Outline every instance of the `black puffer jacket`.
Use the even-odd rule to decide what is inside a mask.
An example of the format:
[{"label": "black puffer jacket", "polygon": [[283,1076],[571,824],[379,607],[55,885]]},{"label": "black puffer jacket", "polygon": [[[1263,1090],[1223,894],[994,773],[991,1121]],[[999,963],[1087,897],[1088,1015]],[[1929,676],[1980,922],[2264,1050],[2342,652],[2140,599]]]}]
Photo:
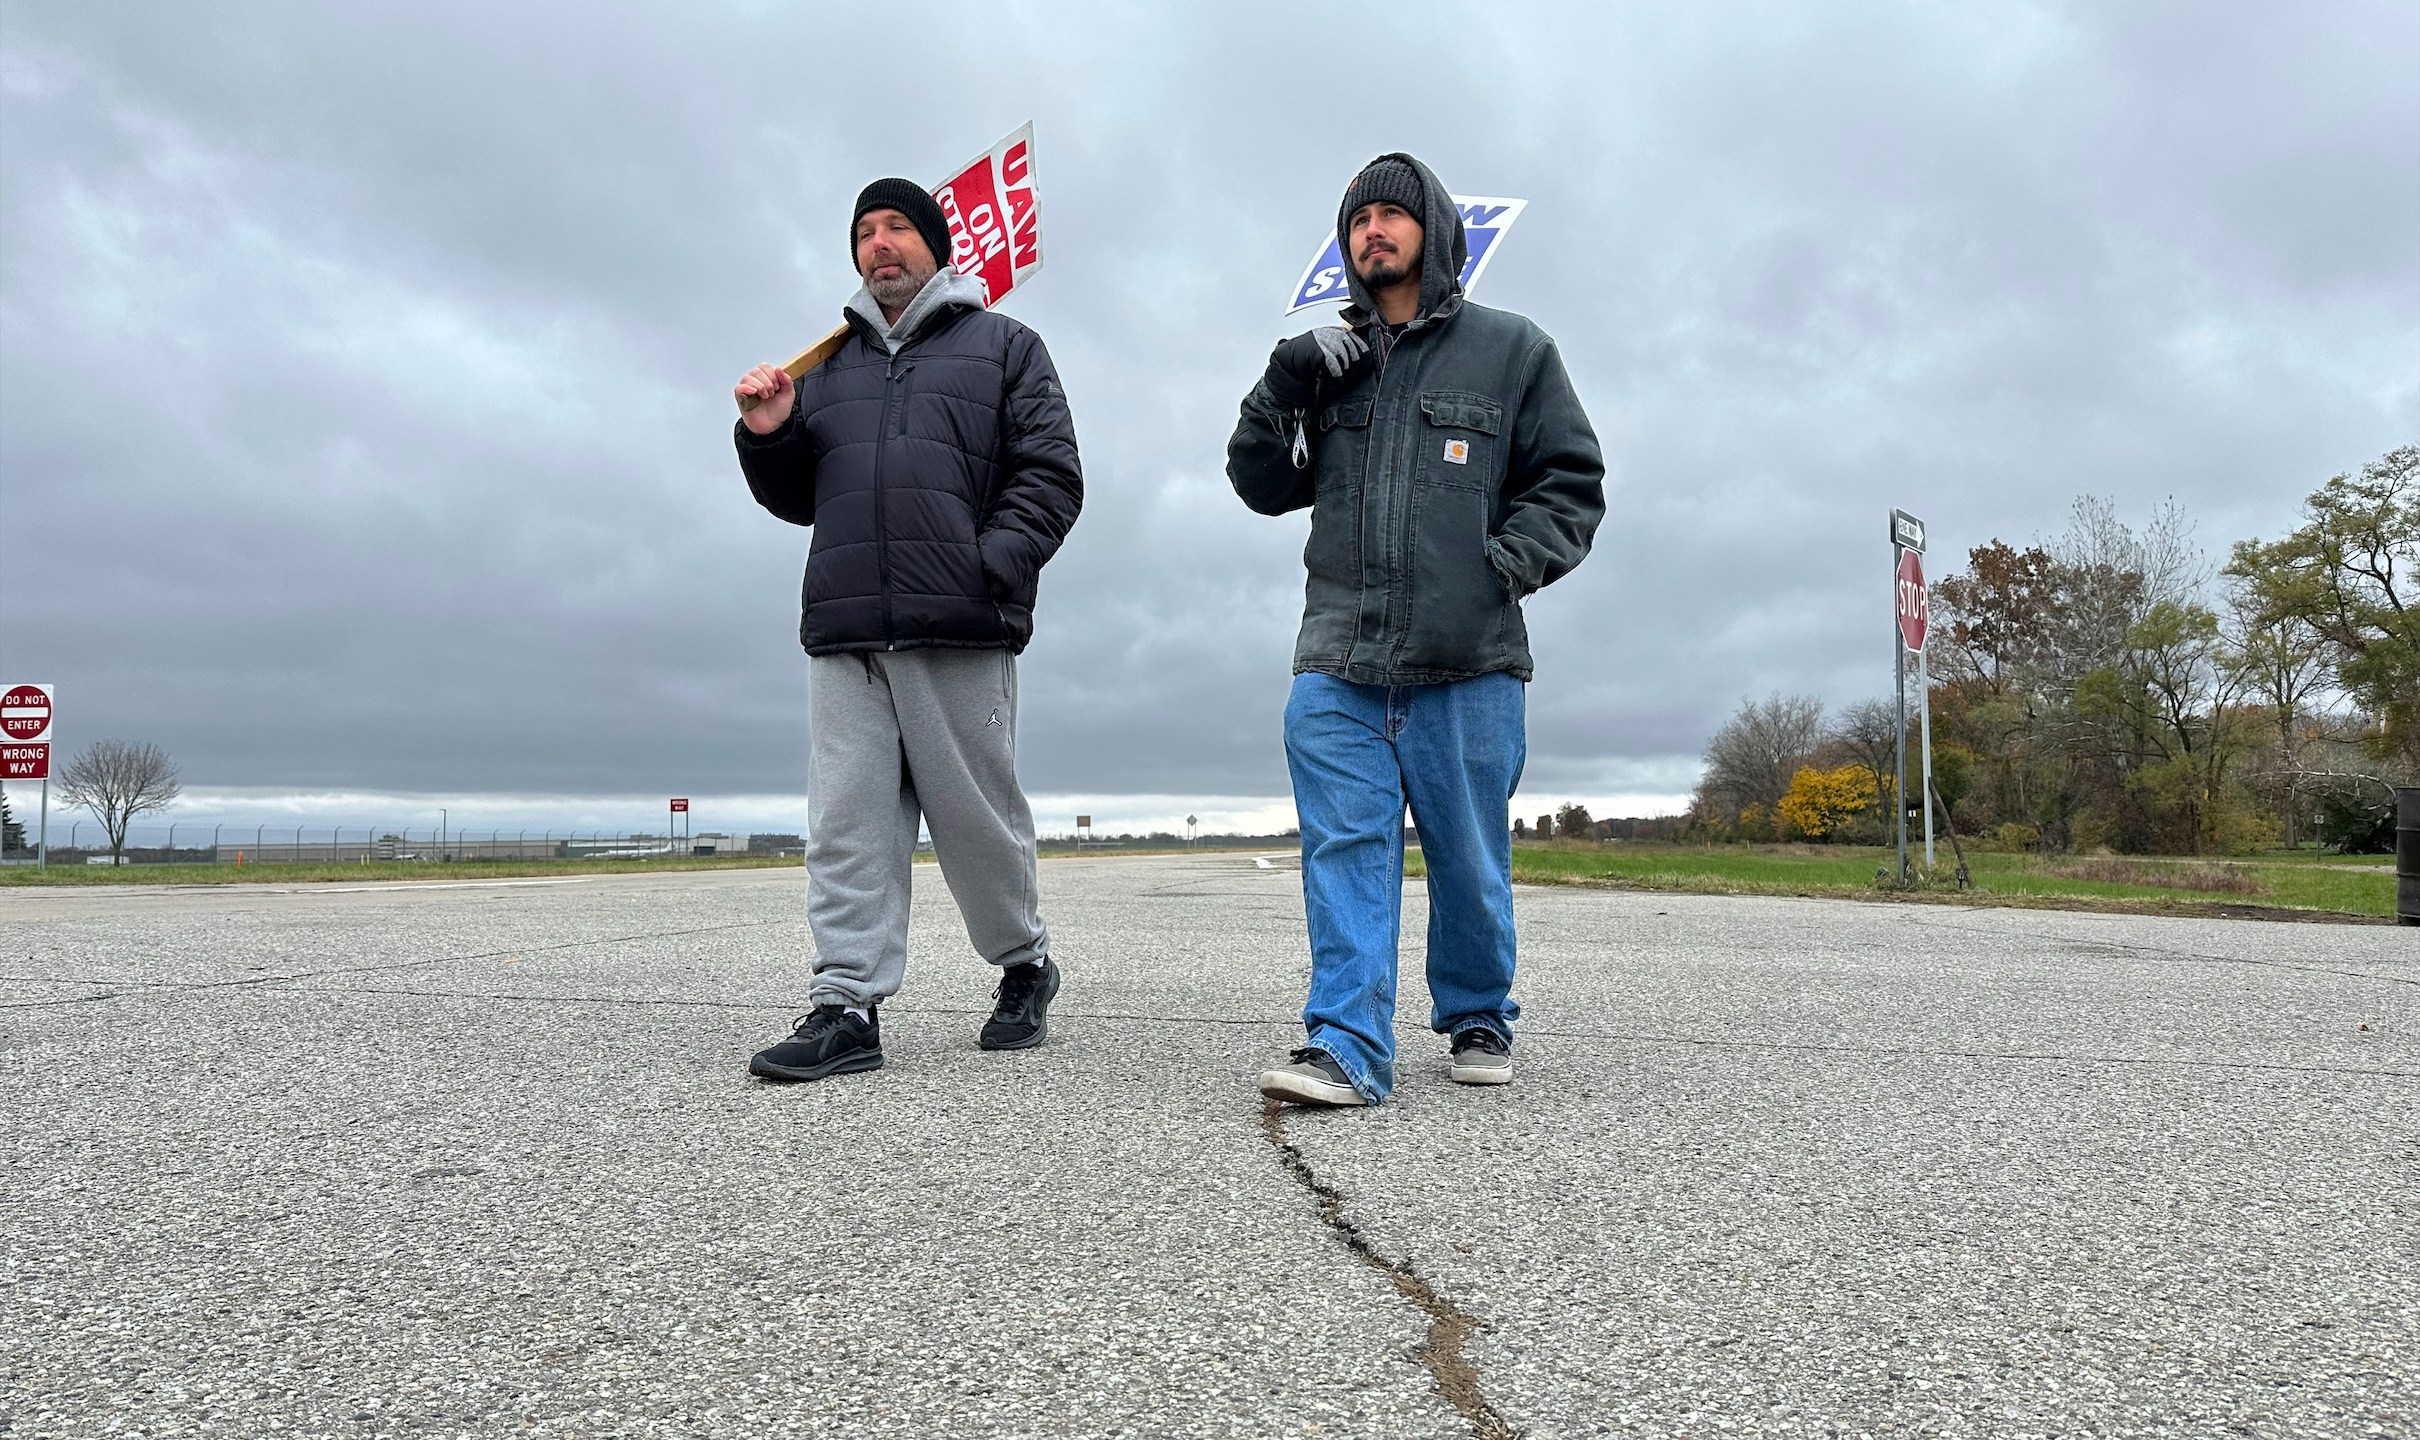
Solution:
[{"label": "black puffer jacket", "polygon": [[1082,507],[1082,481],[1070,410],[1050,357],[1034,331],[996,312],[961,306],[943,310],[893,356],[860,314],[848,314],[853,333],[834,357],[799,381],[791,420],[767,437],[736,427],[740,464],[757,501],[782,520],[814,527],[804,581],[801,641],[810,654],[935,647],[1023,649],[1031,637],[1039,572],[1063,541]]}]

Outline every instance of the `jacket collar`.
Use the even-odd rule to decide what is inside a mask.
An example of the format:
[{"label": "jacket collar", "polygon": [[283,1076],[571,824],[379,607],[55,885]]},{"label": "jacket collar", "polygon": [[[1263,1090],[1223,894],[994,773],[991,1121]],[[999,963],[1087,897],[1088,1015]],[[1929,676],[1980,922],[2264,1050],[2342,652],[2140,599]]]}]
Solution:
[{"label": "jacket collar", "polygon": [[844,307],[844,319],[893,355],[958,308],[982,308],[987,292],[981,280],[959,274],[951,266],[939,268],[903,310],[896,325],[888,322],[869,289],[862,286]]}]

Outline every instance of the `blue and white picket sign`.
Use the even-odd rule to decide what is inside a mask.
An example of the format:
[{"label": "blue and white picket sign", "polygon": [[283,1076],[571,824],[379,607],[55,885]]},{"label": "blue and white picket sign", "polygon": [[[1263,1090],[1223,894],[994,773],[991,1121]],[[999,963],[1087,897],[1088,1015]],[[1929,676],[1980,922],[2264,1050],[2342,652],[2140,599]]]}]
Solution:
[{"label": "blue and white picket sign", "polygon": [[[1478,278],[1495,253],[1499,242],[1526,208],[1526,200],[1509,198],[1452,196],[1464,222],[1469,255],[1460,280],[1466,293],[1474,288]],[[1344,303],[1350,299],[1343,259],[1337,239],[1331,234],[1323,243],[1296,286],[1286,314],[1324,303]]]}]

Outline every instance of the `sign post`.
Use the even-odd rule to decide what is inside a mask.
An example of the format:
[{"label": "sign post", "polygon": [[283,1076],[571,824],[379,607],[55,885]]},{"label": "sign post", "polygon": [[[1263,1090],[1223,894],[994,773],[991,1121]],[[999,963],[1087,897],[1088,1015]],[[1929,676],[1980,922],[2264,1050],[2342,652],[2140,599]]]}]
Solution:
[{"label": "sign post", "polygon": [[53,685],[25,683],[0,687],[0,779],[40,779],[42,783],[37,842],[38,869],[47,869],[47,806],[50,748],[55,692]]},{"label": "sign post", "polygon": [[1929,800],[1931,775],[1929,724],[1929,678],[1923,663],[1929,627],[1929,597],[1921,562],[1926,532],[1922,521],[1896,508],[1891,513],[1890,527],[1894,561],[1894,633],[1893,648],[1898,722],[1894,787],[1897,810],[1896,835],[1899,877],[1903,884],[1908,878],[1908,821],[1912,804],[1907,793],[1906,729],[1907,725],[1906,667],[1908,653],[1914,651],[1919,669],[1922,789],[1912,803],[1922,815],[1926,867],[1933,864],[1933,833]]},{"label": "sign post", "polygon": [[[677,825],[682,837],[688,837],[690,802],[688,798],[670,798],[669,803],[669,816],[678,817]],[[676,822],[668,817],[667,838],[667,850],[671,851]],[[694,854],[693,839],[689,851]]]}]

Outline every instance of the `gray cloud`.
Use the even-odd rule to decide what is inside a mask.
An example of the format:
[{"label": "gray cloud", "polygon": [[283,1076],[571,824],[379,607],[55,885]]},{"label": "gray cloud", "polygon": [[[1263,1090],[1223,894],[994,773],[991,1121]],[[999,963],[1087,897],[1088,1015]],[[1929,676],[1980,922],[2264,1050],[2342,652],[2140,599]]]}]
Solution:
[{"label": "gray cloud", "polygon": [[200,784],[461,793],[785,792],[803,783],[804,676],[793,639],[801,533],[755,510],[729,456],[730,378],[821,333],[846,295],[845,205],[877,173],[934,178],[1025,118],[1037,121],[1047,267],[1010,306],[1049,340],[1074,398],[1091,487],[1086,515],[1051,572],[1025,677],[1027,782],[1057,794],[1282,794],[1276,723],[1300,592],[1301,521],[1250,516],[1220,473],[1235,403],[1287,322],[1276,313],[1352,170],[1381,149],[1413,149],[1459,189],[1533,201],[1480,295],[1554,331],[1615,461],[1614,510],[1591,563],[1533,603],[1532,791],[1677,791],[1703,735],[1742,694],[1803,688],[1844,702],[1885,688],[1883,511],[1900,503],[1933,521],[1937,571],[1977,542],[2052,529],[2076,493],[2184,501],[2212,543],[2281,529],[2314,483],[2420,433],[2420,21],[2407,6],[2324,7],[1732,7],[1645,13],[1595,7],[1405,7],[1341,17],[1290,7],[982,7],[798,14],[781,7],[247,7],[239,14],[13,5],[0,12],[0,553],[7,571],[6,671],[60,683],[67,740],[107,733],[158,740]]}]

